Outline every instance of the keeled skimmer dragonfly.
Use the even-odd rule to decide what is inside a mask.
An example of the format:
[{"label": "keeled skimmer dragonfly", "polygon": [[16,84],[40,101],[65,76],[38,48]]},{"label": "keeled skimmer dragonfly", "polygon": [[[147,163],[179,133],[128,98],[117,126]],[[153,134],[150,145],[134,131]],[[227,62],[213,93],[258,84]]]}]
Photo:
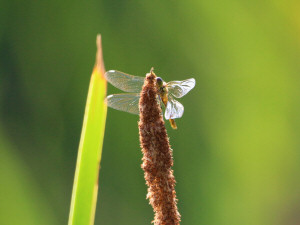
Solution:
[{"label": "keeled skimmer dragonfly", "polygon": [[[140,94],[142,87],[144,83],[144,77],[135,76],[131,75],[115,70],[111,70],[107,72],[106,71],[105,76],[108,82],[117,88],[128,93],[115,94],[107,96],[107,103],[109,107],[134,114],[139,114],[139,102]],[[163,81],[161,77],[156,78],[159,96],[159,100],[160,104],[165,106],[165,119],[169,120],[172,128],[177,130],[177,126],[174,119],[182,117],[184,110],[184,106],[174,98],[180,98],[187,94],[190,90],[194,88],[196,79],[192,78],[181,81],[171,81],[167,83]]]}]

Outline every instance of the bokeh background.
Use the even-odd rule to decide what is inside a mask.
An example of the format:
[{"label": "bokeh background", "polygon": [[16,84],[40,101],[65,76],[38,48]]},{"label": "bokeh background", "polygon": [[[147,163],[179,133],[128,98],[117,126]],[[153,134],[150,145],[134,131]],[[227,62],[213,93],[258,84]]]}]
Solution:
[{"label": "bokeh background", "polygon": [[[166,124],[174,152],[174,167],[179,210],[182,216],[182,225],[300,225],[300,117],[300,2],[295,0],[252,1],[248,0],[204,1],[103,1],[96,0],[76,1],[34,1],[0,0],[0,192],[0,224],[6,225],[27,224],[59,225],[67,224],[77,153],[88,87],[96,52],[95,40],[97,32],[102,34],[104,57],[106,69],[115,69],[143,77],[154,66],[156,74],[168,81],[194,77],[197,83],[195,89],[180,100],[185,106],[184,117],[177,120],[178,130],[174,131]],[[99,193],[95,224],[111,225],[122,224],[150,224],[153,218],[152,208],[146,199],[146,188],[141,167],[141,154],[138,138],[137,116],[109,109],[108,113],[103,156],[101,165]],[[115,93],[119,91],[109,85],[108,94]]]}]

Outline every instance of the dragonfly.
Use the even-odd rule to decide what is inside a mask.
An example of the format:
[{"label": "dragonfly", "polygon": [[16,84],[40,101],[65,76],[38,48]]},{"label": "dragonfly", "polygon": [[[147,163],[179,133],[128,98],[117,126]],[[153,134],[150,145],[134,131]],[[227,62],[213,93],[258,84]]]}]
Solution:
[{"label": "dragonfly", "polygon": [[[106,80],[115,87],[123,91],[129,93],[114,94],[107,96],[107,105],[112,108],[118,110],[123,111],[134,114],[139,114],[139,104],[140,94],[145,78],[143,77],[131,75],[115,70],[110,70],[105,73]],[[170,124],[173,129],[178,129],[174,119],[181,118],[183,114],[184,110],[184,106],[174,98],[180,98],[187,94],[190,90],[194,88],[196,83],[194,78],[187,79],[182,81],[174,81],[166,82],[160,77],[156,77],[158,96],[159,102],[161,107],[164,106],[165,108],[165,114],[164,112],[165,119],[170,121]]]}]

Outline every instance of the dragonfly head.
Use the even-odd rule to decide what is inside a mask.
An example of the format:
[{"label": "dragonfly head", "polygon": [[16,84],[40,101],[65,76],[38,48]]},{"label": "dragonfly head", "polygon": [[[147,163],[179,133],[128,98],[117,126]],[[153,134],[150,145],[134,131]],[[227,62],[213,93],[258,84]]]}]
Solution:
[{"label": "dragonfly head", "polygon": [[163,86],[163,82],[162,78],[158,77],[157,76],[156,81],[159,87],[162,87]]}]

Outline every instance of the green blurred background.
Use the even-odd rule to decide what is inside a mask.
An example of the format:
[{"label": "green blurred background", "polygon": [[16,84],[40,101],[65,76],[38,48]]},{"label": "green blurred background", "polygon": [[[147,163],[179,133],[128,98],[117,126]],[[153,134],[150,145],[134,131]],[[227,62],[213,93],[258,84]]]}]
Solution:
[{"label": "green blurred background", "polygon": [[[204,1],[62,1],[33,1],[0,0],[0,223],[4,225],[29,224],[67,224],[78,147],[88,87],[96,52],[95,40],[97,32],[102,34],[104,57],[106,69],[115,69],[143,77],[154,66],[156,74],[168,81],[194,77],[197,83],[195,89],[180,100],[185,106],[184,117],[177,120],[178,130],[174,131],[166,124],[174,152],[174,169],[177,182],[178,207],[182,217],[182,225],[300,225],[300,138],[300,88],[300,2],[295,0],[252,1],[248,0]],[[101,167],[99,193],[95,224],[111,225],[122,224],[150,224],[153,218],[152,208],[146,199],[146,186],[140,166],[142,157],[138,137],[137,116],[109,109]],[[115,93],[119,91],[109,85],[108,94]]]}]

